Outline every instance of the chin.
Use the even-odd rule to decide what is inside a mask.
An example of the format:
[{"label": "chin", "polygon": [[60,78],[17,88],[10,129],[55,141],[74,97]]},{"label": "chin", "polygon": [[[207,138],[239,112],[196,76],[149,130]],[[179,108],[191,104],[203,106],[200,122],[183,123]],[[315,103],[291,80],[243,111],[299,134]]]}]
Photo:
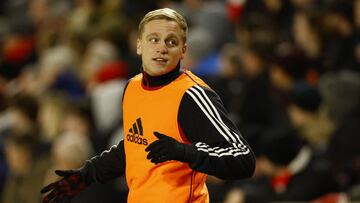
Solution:
[{"label": "chin", "polygon": [[160,68],[154,71],[151,71],[151,73],[147,72],[149,75],[154,76],[160,76],[165,74],[171,71],[173,69],[164,68]]}]

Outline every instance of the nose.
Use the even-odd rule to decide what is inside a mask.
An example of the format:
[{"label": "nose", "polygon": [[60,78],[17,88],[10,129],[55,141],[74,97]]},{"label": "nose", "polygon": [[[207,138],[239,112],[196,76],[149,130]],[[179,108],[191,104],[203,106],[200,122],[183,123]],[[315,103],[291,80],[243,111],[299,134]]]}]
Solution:
[{"label": "nose", "polygon": [[158,43],[157,50],[157,52],[161,54],[165,54],[168,53],[168,49],[166,43],[167,42],[160,42],[162,43]]}]

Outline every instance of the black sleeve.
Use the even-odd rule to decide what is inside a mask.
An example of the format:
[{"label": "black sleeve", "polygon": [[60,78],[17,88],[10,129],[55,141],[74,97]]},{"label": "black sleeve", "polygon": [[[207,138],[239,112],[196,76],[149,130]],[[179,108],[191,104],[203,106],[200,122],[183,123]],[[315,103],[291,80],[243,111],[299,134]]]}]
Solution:
[{"label": "black sleeve", "polygon": [[197,85],[187,90],[184,95],[181,102],[178,115],[179,127],[183,134],[191,144],[185,148],[185,161],[188,162],[191,168],[197,171],[216,176],[223,179],[234,179],[247,178],[252,176],[255,169],[255,157],[250,147],[235,126],[229,119],[222,103],[218,95],[213,90]]},{"label": "black sleeve", "polygon": [[110,149],[103,152],[99,155],[95,156],[89,160],[87,160],[85,165],[82,169],[86,179],[96,181],[94,182],[106,183],[106,182],[121,176],[125,174],[125,157],[124,144],[123,140],[117,145],[113,145]]}]

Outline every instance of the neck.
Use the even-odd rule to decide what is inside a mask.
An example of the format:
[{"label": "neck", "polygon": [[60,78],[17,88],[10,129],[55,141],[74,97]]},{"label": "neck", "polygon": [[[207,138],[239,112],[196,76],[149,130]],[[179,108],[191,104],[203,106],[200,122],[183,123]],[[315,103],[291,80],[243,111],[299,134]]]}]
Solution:
[{"label": "neck", "polygon": [[157,76],[152,76],[147,73],[143,70],[142,71],[143,75],[142,84],[145,88],[154,89],[154,88],[157,89],[168,84],[177,78],[182,72],[180,69],[180,62],[174,69],[167,73],[163,75]]}]

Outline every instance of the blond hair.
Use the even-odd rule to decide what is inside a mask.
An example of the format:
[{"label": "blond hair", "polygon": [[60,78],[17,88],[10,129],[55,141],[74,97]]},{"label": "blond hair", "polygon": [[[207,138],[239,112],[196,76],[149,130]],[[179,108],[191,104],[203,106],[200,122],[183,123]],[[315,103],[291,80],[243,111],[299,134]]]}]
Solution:
[{"label": "blond hair", "polygon": [[184,17],[180,14],[174,10],[169,8],[161,8],[163,9],[159,9],[148,12],[143,18],[140,23],[138,29],[139,33],[139,37],[140,39],[142,35],[144,30],[144,26],[149,22],[153,20],[158,20],[163,19],[176,22],[179,25],[183,32],[182,34],[182,38],[184,42],[185,43],[187,39],[187,35],[188,29],[187,23]]}]

